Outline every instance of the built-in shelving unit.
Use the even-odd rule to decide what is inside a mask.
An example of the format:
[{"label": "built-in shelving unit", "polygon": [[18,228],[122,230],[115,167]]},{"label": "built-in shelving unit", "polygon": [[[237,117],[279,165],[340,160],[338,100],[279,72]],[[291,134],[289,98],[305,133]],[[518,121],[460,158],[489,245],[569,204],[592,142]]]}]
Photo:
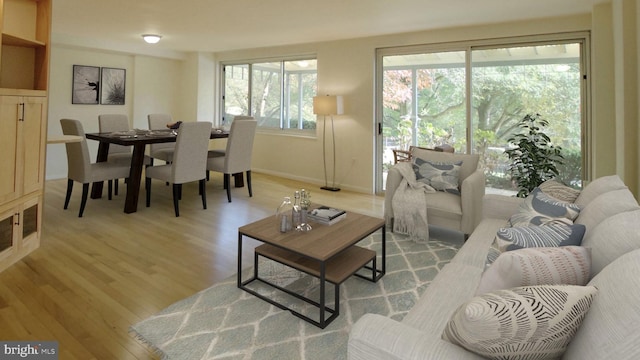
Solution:
[{"label": "built-in shelving unit", "polygon": [[50,44],[51,0],[0,0],[0,93],[0,124],[3,130],[0,134],[0,152],[4,159],[0,165],[0,272],[39,247],[41,231],[47,125],[47,111]]}]

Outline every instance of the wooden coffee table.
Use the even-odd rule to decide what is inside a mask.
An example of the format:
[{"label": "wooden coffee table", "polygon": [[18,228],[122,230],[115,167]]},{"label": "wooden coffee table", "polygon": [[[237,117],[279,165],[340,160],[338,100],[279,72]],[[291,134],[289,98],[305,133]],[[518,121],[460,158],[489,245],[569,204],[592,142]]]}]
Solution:
[{"label": "wooden coffee table", "polygon": [[[321,328],[325,328],[330,323],[339,315],[339,285],[353,274],[376,283],[385,273],[386,259],[385,220],[347,211],[346,218],[330,226],[311,222],[313,229],[307,232],[292,231],[280,234],[275,215],[238,228],[238,274],[237,281],[238,287]],[[260,255],[318,278],[320,283],[320,292],[318,302],[287,289],[259,276],[258,265]],[[309,317],[289,307],[250,289],[247,285],[255,281],[259,281],[315,306],[320,310],[318,320]],[[247,280],[242,280],[242,244],[245,236],[265,243],[255,247],[253,275]],[[382,230],[381,264],[378,270],[375,251],[354,245],[378,230]],[[326,305],[326,281],[334,285],[335,302],[333,310]],[[371,271],[371,277],[361,275],[355,272],[363,268]]]}]

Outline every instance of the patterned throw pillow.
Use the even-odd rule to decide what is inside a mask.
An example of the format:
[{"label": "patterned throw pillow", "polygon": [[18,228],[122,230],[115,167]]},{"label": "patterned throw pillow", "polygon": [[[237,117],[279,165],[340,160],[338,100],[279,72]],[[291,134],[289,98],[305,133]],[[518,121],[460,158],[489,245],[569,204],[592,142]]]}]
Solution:
[{"label": "patterned throw pillow", "polygon": [[571,246],[580,246],[586,229],[585,225],[577,224],[568,225],[561,223],[548,223],[550,224],[539,226],[511,227],[499,229],[489,250],[485,264],[485,268],[492,264],[498,257],[503,252],[515,250],[523,248],[546,247]]},{"label": "patterned throw pillow", "polygon": [[568,219],[574,221],[580,212],[580,206],[574,204],[561,201],[546,194],[536,187],[527,197],[521,205],[519,210],[521,212],[530,213],[532,212],[544,216],[555,218],[559,218],[563,217]]},{"label": "patterned throw pillow", "polygon": [[552,217],[540,214],[536,212],[532,211],[521,211],[514,214],[510,217],[508,221],[508,225],[512,227],[537,226],[541,225],[558,224],[572,225],[574,222],[564,217]]},{"label": "patterned throw pillow", "polygon": [[580,246],[564,246],[559,247],[525,248],[501,253],[493,263],[485,270],[480,281],[476,294],[480,294],[495,290],[506,289],[522,286],[545,285],[586,285],[590,279],[591,259],[591,249]]},{"label": "patterned throw pillow", "polygon": [[597,290],[594,286],[552,285],[520,287],[507,290],[500,290],[475,297],[456,310],[444,330],[442,338],[479,355],[492,359],[557,359],[562,355],[579,328],[590,307]]},{"label": "patterned throw pillow", "polygon": [[459,175],[462,161],[454,163],[446,162],[435,162],[426,160],[419,158],[415,158],[413,166],[417,181],[425,183],[437,190],[459,195]]},{"label": "patterned throw pillow", "polygon": [[576,246],[580,245],[586,229],[584,225],[578,224],[569,225],[553,223],[548,225],[540,226],[500,228],[497,232],[494,242],[497,248],[501,252],[509,251],[524,248],[541,247]]},{"label": "patterned throw pillow", "polygon": [[540,190],[554,198],[570,203],[574,203],[577,198],[580,194],[580,190],[575,189],[565,185],[555,180],[549,180],[539,185]]}]

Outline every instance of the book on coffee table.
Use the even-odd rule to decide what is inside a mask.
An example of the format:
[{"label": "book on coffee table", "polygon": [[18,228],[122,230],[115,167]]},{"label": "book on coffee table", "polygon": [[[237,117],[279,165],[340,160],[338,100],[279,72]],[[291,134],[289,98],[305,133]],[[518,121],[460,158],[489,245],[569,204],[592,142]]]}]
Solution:
[{"label": "book on coffee table", "polygon": [[341,220],[346,216],[346,212],[343,210],[326,206],[319,206],[319,207],[309,210],[307,214],[308,218],[314,221],[322,224],[331,225]]}]

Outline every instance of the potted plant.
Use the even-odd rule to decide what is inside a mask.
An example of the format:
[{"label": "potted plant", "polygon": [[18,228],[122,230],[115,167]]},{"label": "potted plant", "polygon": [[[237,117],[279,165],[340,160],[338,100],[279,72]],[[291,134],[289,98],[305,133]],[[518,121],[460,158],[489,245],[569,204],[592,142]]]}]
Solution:
[{"label": "potted plant", "polygon": [[542,183],[559,175],[557,166],[562,164],[563,157],[561,154],[562,147],[552,145],[550,138],[541,130],[548,125],[548,121],[542,118],[541,115],[537,114],[527,114],[517,125],[521,132],[516,134],[507,141],[516,147],[505,151],[510,161],[508,170],[512,179],[516,184],[519,190],[517,194],[518,197],[525,197],[536,187]]}]

